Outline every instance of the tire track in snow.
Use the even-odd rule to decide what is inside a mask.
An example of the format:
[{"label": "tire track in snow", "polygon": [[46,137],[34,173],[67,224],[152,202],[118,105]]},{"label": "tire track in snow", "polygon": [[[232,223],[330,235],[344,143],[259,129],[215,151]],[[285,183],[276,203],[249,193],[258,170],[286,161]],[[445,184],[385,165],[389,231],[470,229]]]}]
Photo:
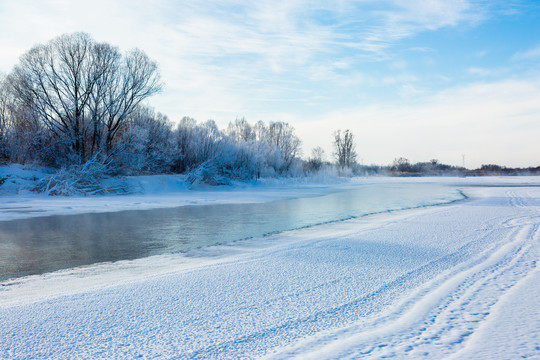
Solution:
[{"label": "tire track in snow", "polygon": [[[360,297],[353,298],[348,301],[317,312],[307,317],[294,317],[288,321],[230,341],[225,341],[206,347],[201,348],[189,354],[188,358],[204,358],[209,356],[213,358],[227,358],[222,354],[232,348],[245,346],[249,347],[263,340],[276,342],[276,346],[286,340],[291,340],[291,333],[298,339],[308,336],[312,336],[326,329],[352,323],[356,319],[379,313],[392,299],[399,298],[399,294],[407,291],[421,283],[423,278],[430,278],[432,273],[436,273],[449,266],[448,264],[460,264],[464,253],[473,252],[484,247],[487,238],[492,232],[488,232],[477,238],[468,242],[455,251],[430,261],[417,268],[401,275],[371,292]],[[280,295],[281,299],[288,298],[288,302],[312,292],[321,287],[326,287],[345,278],[340,278],[327,281],[316,287],[308,287],[303,290]],[[303,245],[298,246],[309,248],[320,242],[328,242],[328,238],[324,237],[315,241],[310,239],[302,241]],[[379,230],[390,225],[397,225],[393,222],[386,222],[375,227],[367,226],[372,230]],[[432,209],[431,214],[445,211],[445,209]],[[474,261],[479,262],[486,256],[487,252],[481,254],[481,258]],[[408,218],[414,218],[412,214],[402,214]],[[235,308],[230,311],[247,310],[244,308]],[[253,348],[254,353],[257,348]]]},{"label": "tire track in snow", "polygon": [[405,358],[440,358],[451,355],[465,346],[467,340],[482,323],[486,321],[492,309],[504,294],[535,269],[538,258],[538,249],[534,246],[540,236],[537,216],[531,216],[531,212],[538,214],[538,210],[528,208],[526,201],[512,190],[507,193],[511,207],[521,210],[528,210],[528,215],[510,217],[502,226],[513,228],[510,234],[500,242],[496,248],[490,250],[489,256],[482,255],[474,260],[461,265],[429,282],[427,287],[405,301],[405,305],[385,319],[383,324],[378,318],[370,324],[363,322],[341,329],[327,332],[270,356],[272,358],[285,358],[298,356],[304,358]]}]

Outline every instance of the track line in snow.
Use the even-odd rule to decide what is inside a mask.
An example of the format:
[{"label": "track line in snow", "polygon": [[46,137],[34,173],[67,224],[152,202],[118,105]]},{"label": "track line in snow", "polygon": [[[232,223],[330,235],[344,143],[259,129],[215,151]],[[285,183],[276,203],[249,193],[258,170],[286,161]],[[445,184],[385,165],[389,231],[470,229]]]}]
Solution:
[{"label": "track line in snow", "polygon": [[[408,308],[387,317],[385,324],[381,324],[379,320],[370,325],[364,322],[342,329],[327,332],[270,355],[271,358],[286,358],[298,355],[302,358],[387,358],[398,357],[429,358],[447,356],[462,348],[468,339],[488,317],[491,310],[501,298],[536,266],[533,241],[538,238],[538,226],[534,217],[518,216],[508,219],[507,225],[513,229],[487,257],[481,255],[482,261],[475,265],[471,265],[474,261],[459,265],[449,273],[434,279],[422,295],[408,299]],[[509,192],[512,206],[523,209],[527,207],[521,198]]]}]

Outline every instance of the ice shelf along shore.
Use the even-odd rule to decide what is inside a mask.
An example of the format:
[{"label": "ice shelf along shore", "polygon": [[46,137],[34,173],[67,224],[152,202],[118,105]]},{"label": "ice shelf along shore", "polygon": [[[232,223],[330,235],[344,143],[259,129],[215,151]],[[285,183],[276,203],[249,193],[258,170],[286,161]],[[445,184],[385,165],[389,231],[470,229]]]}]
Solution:
[{"label": "ice shelf along shore", "polygon": [[[540,230],[540,179],[516,178],[452,179],[368,179],[364,181],[451,183],[460,187],[468,199],[449,204],[376,214],[202,249],[189,256],[178,254],[160,255],[129,261],[98,264],[0,282],[0,358],[15,359],[134,358],[227,359],[231,358],[372,359],[386,358],[437,359],[495,359],[540,358]],[[83,209],[85,202],[80,199],[66,206],[66,199],[53,201],[29,196],[26,200],[32,210],[42,210],[58,213],[67,206]],[[226,199],[227,195],[237,200],[262,201],[253,189],[234,189],[229,191],[197,193],[198,199]],[[297,185],[294,194],[314,195],[332,190],[332,185],[317,188]],[[267,199],[294,196],[275,185],[259,193]],[[16,196],[11,196],[12,207],[20,205]],[[121,208],[122,196],[111,199]],[[6,210],[4,221],[16,217]],[[91,211],[99,211],[98,200]]]}]

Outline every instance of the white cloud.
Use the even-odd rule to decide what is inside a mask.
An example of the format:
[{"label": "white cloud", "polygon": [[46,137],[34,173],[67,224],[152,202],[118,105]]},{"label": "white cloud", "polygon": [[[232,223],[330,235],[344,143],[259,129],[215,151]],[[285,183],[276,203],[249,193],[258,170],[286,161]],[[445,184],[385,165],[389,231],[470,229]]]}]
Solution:
[{"label": "white cloud", "polygon": [[525,51],[521,51],[515,54],[513,57],[514,60],[540,60],[540,45]]},{"label": "white cloud", "polygon": [[476,67],[471,67],[467,70],[468,72],[468,73],[472,75],[485,76],[491,75],[494,72],[490,69],[488,69]]},{"label": "white cloud", "polygon": [[465,23],[476,23],[484,19],[486,10],[480,5],[467,0],[450,1],[440,0],[390,0],[373,2],[379,7],[367,12],[368,16],[377,20],[374,24],[368,27],[367,31],[360,31],[358,40],[355,46],[369,52],[381,53],[392,44],[404,38],[410,37],[427,30],[435,30],[449,26],[455,26]]},{"label": "white cloud", "polygon": [[[255,61],[277,73],[290,66],[301,66],[312,61],[321,55],[343,47],[351,47],[368,52],[380,52],[394,41],[421,31],[454,25],[471,17],[471,6],[465,1],[363,1],[359,2],[350,0],[335,2],[297,0],[284,2],[266,1],[202,1],[189,0],[178,2],[170,0],[146,1],[116,1],[94,0],[91,4],[86,1],[36,0],[19,0],[15,2],[4,1],[0,10],[0,29],[5,35],[2,40],[2,49],[13,48],[7,54],[3,52],[1,66],[13,65],[16,60],[15,54],[19,55],[33,44],[45,41],[64,32],[88,31],[96,37],[126,47],[139,46],[146,50],[159,50],[157,57],[163,52],[201,61],[219,61],[225,58],[252,55],[256,56]],[[167,45],[160,48],[159,43]]]}]

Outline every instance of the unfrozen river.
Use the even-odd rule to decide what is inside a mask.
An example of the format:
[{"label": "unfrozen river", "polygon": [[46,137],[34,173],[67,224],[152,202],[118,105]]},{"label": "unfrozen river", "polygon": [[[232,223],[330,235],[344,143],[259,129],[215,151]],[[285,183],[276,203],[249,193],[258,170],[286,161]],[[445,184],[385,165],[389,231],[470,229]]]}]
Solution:
[{"label": "unfrozen river", "polygon": [[0,222],[0,281],[12,278],[103,262],[133,259],[166,253],[187,252],[192,249],[231,242],[248,238],[259,237],[273,233],[380,212],[450,202],[464,197],[455,187],[432,184],[377,184],[315,197],[283,200],[253,204],[209,205],[138,211],[129,211],[75,215],[53,216]]}]

